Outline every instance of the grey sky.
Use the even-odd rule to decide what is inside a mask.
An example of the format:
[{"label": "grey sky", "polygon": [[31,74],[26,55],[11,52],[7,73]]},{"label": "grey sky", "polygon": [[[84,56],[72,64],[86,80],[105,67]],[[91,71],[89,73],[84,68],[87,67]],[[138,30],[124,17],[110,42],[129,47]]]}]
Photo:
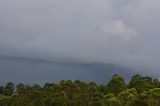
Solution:
[{"label": "grey sky", "polygon": [[160,29],[160,1],[158,0],[0,0],[0,56],[13,56],[30,57],[39,58],[47,60],[54,60],[54,59],[62,61],[69,60],[76,62],[80,62],[84,63],[93,62],[112,63],[117,64],[139,68],[151,69],[156,70],[160,70],[160,51],[159,47],[160,43]]}]

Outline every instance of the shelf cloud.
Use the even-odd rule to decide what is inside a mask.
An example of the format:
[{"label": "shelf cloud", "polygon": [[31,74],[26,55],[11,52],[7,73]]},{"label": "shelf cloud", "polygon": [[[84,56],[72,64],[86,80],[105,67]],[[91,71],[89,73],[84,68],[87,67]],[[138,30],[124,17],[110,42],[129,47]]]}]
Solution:
[{"label": "shelf cloud", "polygon": [[51,61],[56,59],[56,61],[61,61],[65,62],[70,61],[78,63],[91,63],[95,62],[104,63],[111,63],[116,64],[143,69],[149,69],[156,70],[152,72],[158,72],[160,69],[159,62],[160,64],[160,51],[159,47],[160,35],[159,37],[160,32],[159,27],[160,29],[160,1],[158,0],[89,0],[22,0],[1,0],[0,3],[0,57],[9,56],[32,57]]}]

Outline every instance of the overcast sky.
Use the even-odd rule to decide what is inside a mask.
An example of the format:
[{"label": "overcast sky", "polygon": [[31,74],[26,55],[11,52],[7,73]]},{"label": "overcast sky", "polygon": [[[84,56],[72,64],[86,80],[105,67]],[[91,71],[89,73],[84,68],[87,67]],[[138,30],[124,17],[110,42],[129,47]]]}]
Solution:
[{"label": "overcast sky", "polygon": [[86,63],[92,62],[101,63],[110,63],[141,68],[151,69],[156,70],[160,70],[160,27],[160,0],[0,0],[0,56],[15,56],[37,58],[48,60],[52,60],[61,61],[68,61]]}]

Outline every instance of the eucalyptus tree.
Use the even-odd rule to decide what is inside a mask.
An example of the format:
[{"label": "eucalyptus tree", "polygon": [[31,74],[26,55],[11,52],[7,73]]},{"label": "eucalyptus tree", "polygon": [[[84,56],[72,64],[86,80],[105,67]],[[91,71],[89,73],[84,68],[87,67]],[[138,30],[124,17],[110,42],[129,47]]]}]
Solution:
[{"label": "eucalyptus tree", "polygon": [[106,89],[107,93],[112,93],[117,96],[117,95],[125,90],[126,90],[126,85],[124,81],[124,78],[116,74],[114,75],[113,75],[111,79],[107,85]]}]

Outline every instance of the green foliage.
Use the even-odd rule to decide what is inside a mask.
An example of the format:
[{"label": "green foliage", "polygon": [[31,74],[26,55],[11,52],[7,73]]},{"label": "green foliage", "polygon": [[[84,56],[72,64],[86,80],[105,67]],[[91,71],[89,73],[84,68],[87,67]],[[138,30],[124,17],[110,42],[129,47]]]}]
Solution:
[{"label": "green foliage", "polygon": [[7,96],[11,96],[14,90],[14,84],[12,82],[8,82],[6,86],[5,85],[5,89],[3,89],[3,95]]},{"label": "green foliage", "polygon": [[137,89],[138,93],[140,93],[144,91],[148,91],[148,90],[153,88],[156,87],[154,81],[153,83],[153,79],[150,77],[144,77],[138,74],[136,75],[134,75],[131,80],[128,87],[130,88],[134,88]]},{"label": "green foliage", "polygon": [[150,77],[144,77],[138,74],[133,76],[128,86],[125,83],[123,77],[122,77],[118,75],[113,75],[112,78],[107,85],[98,85],[94,82],[89,82],[89,83],[78,80],[73,81],[69,80],[63,80],[58,83],[59,84],[51,83],[46,83],[43,87],[38,84],[34,84],[31,86],[21,83],[16,86],[16,90],[14,90],[14,84],[11,82],[7,83],[5,87],[1,86],[0,89],[0,106],[159,106],[160,104],[160,83],[158,79],[154,79]]},{"label": "green foliage", "polygon": [[134,106],[134,104],[137,98],[137,90],[133,88],[132,89],[128,89],[123,92],[120,93],[117,98],[121,101],[123,106]]},{"label": "green foliage", "polygon": [[7,96],[0,96],[0,106],[10,106],[11,97]]},{"label": "green foliage", "polygon": [[2,86],[0,86],[0,95],[4,94],[3,93],[4,87]]},{"label": "green foliage", "polygon": [[112,76],[112,78],[107,85],[106,89],[107,93],[114,93],[112,94],[117,95],[126,89],[126,85],[123,78],[120,76],[115,74],[115,75]]},{"label": "green foliage", "polygon": [[159,106],[160,102],[160,88],[153,88],[155,89],[150,89],[149,92],[148,96],[149,94],[149,102],[150,106]]},{"label": "green foliage", "polygon": [[110,94],[104,95],[102,103],[102,106],[121,106],[122,104],[120,100],[115,97],[112,93],[108,93]]},{"label": "green foliage", "polygon": [[149,92],[143,91],[142,93],[138,94],[137,99],[134,104],[136,105],[134,106],[150,106],[148,105],[149,101],[148,103],[149,98],[147,93]]}]

